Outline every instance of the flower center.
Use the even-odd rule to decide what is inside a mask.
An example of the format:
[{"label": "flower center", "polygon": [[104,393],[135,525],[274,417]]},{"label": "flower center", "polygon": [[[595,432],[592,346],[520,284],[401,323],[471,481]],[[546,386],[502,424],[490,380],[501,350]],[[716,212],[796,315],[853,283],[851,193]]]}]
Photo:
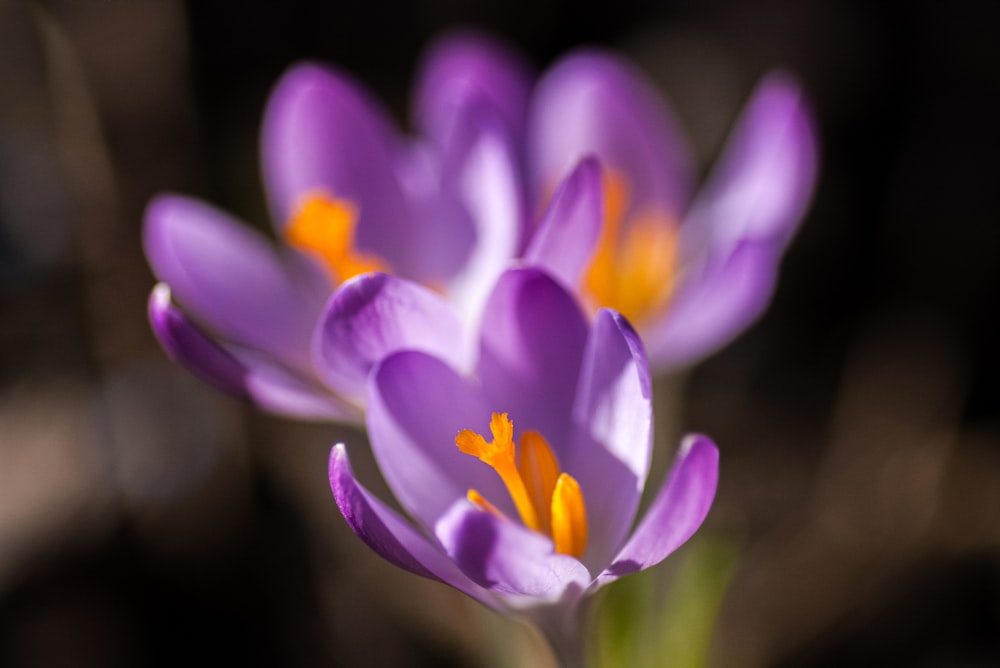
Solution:
[{"label": "flower center", "polygon": [[308,253],[321,260],[335,286],[357,275],[372,271],[389,271],[388,264],[375,255],[359,251],[355,246],[355,228],[357,221],[357,207],[348,200],[334,198],[321,191],[314,191],[303,197],[285,229],[286,241],[294,248]]},{"label": "flower center", "polygon": [[610,307],[620,312],[632,322],[637,324],[665,307],[673,294],[677,269],[677,222],[668,212],[649,209],[636,212],[626,218],[630,195],[627,181],[620,172],[607,171],[604,178],[605,211],[602,231],[594,258],[583,280],[583,287],[598,307]]},{"label": "flower center", "polygon": [[[576,480],[566,473],[560,471],[557,459],[543,436],[536,431],[525,431],[521,437],[519,451],[516,457],[513,435],[513,424],[506,413],[493,413],[490,422],[492,441],[488,442],[482,435],[471,430],[462,430],[456,437],[456,445],[463,453],[475,456],[495,470],[504,483],[525,525],[531,529],[550,536],[558,553],[581,557],[586,547],[588,530],[583,495]],[[502,512],[490,503],[474,489],[470,489],[466,497],[480,509],[505,517]]]}]

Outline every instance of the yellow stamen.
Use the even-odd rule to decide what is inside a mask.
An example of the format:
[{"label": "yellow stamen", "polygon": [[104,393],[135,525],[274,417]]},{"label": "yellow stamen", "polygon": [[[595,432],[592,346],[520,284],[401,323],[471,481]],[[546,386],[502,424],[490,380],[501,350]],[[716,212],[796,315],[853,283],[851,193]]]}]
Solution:
[{"label": "yellow stamen", "polygon": [[625,215],[630,194],[624,176],[617,172],[607,172],[604,181],[605,207],[604,223],[593,261],[584,278],[584,288],[598,306],[615,308],[635,324],[664,308],[672,295],[677,268],[677,226],[674,218],[665,212],[648,210],[632,216],[627,220]]},{"label": "yellow stamen", "polygon": [[[517,466],[514,461],[513,424],[506,413],[492,413],[490,427],[493,440],[489,443],[479,434],[471,430],[462,430],[456,437],[456,445],[463,453],[475,456],[495,470],[504,482],[526,526],[552,537],[556,552],[581,557],[587,546],[588,530],[583,495],[576,480],[560,470],[556,456],[542,435],[531,430],[522,433]],[[476,490],[470,489],[467,494],[468,500],[482,510],[507,518],[502,512],[490,503]]]},{"label": "yellow stamen", "polygon": [[371,254],[361,252],[354,247],[354,233],[358,214],[357,207],[348,200],[333,198],[322,192],[315,192],[304,197],[285,229],[286,239],[292,247],[311,253],[322,260],[334,282],[339,284],[354,276],[371,271],[388,271],[387,265],[379,258]]},{"label": "yellow stamen", "polygon": [[576,480],[563,472],[559,477],[551,500],[552,535],[556,551],[576,557],[582,556],[587,545],[588,529],[583,495]]},{"label": "yellow stamen", "polygon": [[535,431],[526,431],[521,435],[518,463],[518,468],[527,488],[528,494],[541,522],[541,532],[551,533],[550,502],[560,470],[555,455],[542,435]]},{"label": "yellow stamen", "polygon": [[540,529],[539,519],[515,462],[515,450],[513,440],[513,425],[506,414],[493,413],[490,426],[493,440],[487,443],[481,435],[471,430],[462,430],[456,437],[456,444],[463,453],[475,456],[494,469],[501,478],[517,508],[525,525],[536,531]]}]

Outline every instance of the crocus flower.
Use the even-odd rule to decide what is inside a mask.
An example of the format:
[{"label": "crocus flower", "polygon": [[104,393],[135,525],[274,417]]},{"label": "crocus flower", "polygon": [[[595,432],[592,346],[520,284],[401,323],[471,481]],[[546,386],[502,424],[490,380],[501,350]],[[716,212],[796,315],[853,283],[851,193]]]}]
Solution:
[{"label": "crocus flower", "polygon": [[[262,170],[278,243],[209,204],[172,193],[155,198],[146,211],[144,237],[146,253],[159,282],[148,305],[154,332],[169,354],[202,378],[275,412],[302,417],[359,420],[365,399],[358,380],[367,366],[394,347],[410,347],[443,353],[441,341],[425,335],[420,322],[407,323],[360,348],[350,360],[331,348],[328,333],[338,331],[336,320],[350,299],[332,299],[353,277],[377,270],[433,287],[437,294],[422,298],[435,303],[445,323],[461,330],[456,319],[473,323],[492,284],[522,246],[522,171],[515,158],[516,138],[522,136],[529,80],[498,48],[476,40],[465,48],[453,41],[449,56],[469,77],[449,69],[440,80],[424,79],[417,117],[427,136],[407,142],[362,88],[343,73],[313,63],[294,66],[278,83],[268,103],[262,130]],[[488,93],[465,79],[490,81]],[[552,208],[572,212],[572,201]]]},{"label": "crocus flower", "polygon": [[[626,315],[643,336],[654,370],[663,371],[688,365],[720,348],[759,317],[771,297],[781,254],[801,219],[811,195],[816,171],[816,140],[811,118],[798,84],[787,74],[768,74],[754,91],[715,167],[702,187],[693,193],[694,170],[685,141],[666,102],[656,89],[626,62],[611,53],[590,50],[571,53],[542,75],[531,95],[521,149],[529,207],[536,210],[549,199],[554,185],[582,156],[595,155],[605,167],[603,228],[552,231],[539,224],[534,235],[552,238],[527,251],[524,260],[547,267],[571,286],[592,309],[611,307]],[[438,82],[457,71],[464,80],[474,79],[478,71],[461,67],[468,45],[451,50],[447,41],[437,48],[427,67],[433,74],[425,78]],[[495,61],[488,72],[502,71],[502,64]],[[490,88],[486,77],[477,81],[480,88]]]},{"label": "crocus flower", "polygon": [[374,496],[354,477],[344,444],[333,447],[329,472],[333,495],[350,528],[386,560],[413,573],[444,582],[492,608],[530,618],[549,637],[558,654],[571,663],[581,650],[581,617],[589,596],[609,582],[659,563],[693,534],[708,513],[716,489],[718,454],[713,442],[701,435],[686,436],[667,479],[640,521],[634,522],[650,463],[652,432],[651,382],[643,344],[624,317],[605,308],[588,320],[576,299],[562,285],[538,268],[518,268],[502,274],[487,302],[483,315],[477,361],[470,372],[462,372],[440,357],[420,351],[397,351],[382,359],[369,374],[367,426],[373,451],[385,479],[409,518],[403,517]]}]

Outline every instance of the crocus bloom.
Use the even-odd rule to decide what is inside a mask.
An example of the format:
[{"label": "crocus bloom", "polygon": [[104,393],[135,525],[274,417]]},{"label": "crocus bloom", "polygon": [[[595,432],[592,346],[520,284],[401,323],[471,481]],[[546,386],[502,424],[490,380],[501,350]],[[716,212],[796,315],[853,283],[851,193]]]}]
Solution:
[{"label": "crocus bloom", "polygon": [[477,362],[470,373],[463,373],[441,358],[421,351],[397,351],[384,358],[369,374],[367,426],[373,450],[385,479],[411,519],[405,519],[367,491],[353,475],[344,445],[335,445],[330,458],[330,480],[334,498],[352,530],[380,555],[408,571],[444,582],[499,611],[522,615],[536,623],[563,657],[580,651],[581,614],[588,597],[605,584],[658,563],[688,539],[704,520],[716,492],[718,452],[708,437],[687,435],[665,482],[640,522],[634,522],[650,463],[652,434],[651,382],[642,342],[621,314],[603,308],[589,321],[575,298],[550,276],[536,268],[519,268],[502,274],[485,306]]},{"label": "crocus bloom", "polygon": [[[654,369],[660,371],[685,366],[717,350],[755,320],[771,298],[780,257],[810,199],[816,171],[816,140],[811,119],[798,84],[784,73],[767,75],[752,95],[713,172],[697,193],[692,192],[694,170],[683,134],[678,129],[668,105],[651,84],[619,57],[599,51],[580,51],[567,56],[542,75],[531,95],[521,147],[529,208],[537,209],[549,198],[555,184],[582,156],[595,155],[604,167],[604,227],[555,231],[538,226],[534,234],[553,239],[527,250],[526,261],[547,267],[571,286],[591,308],[612,307],[627,316],[643,337]],[[488,68],[463,67],[470,47],[461,39],[453,50],[447,41],[438,47],[429,62],[427,79],[439,82],[450,74],[488,90],[491,81],[476,74],[504,70],[498,59]]]},{"label": "crocus bloom", "polygon": [[[146,211],[144,238],[146,253],[159,282],[150,299],[150,316],[155,334],[170,355],[203,378],[266,409],[295,416],[344,420],[359,420],[364,402],[361,379],[370,363],[396,346],[443,352],[440,340],[424,335],[420,322],[407,323],[344,356],[334,349],[328,333],[339,331],[338,315],[351,305],[345,298],[330,306],[331,298],[354,277],[372,271],[394,274],[432,287],[438,295],[421,295],[421,300],[433,302],[447,325],[474,321],[491,286],[522,245],[521,168],[515,163],[514,138],[521,135],[529,82],[505,55],[494,54],[484,42],[471,42],[461,67],[491,81],[490,93],[481,95],[453,72],[421,84],[423,105],[416,112],[428,136],[407,142],[363,90],[342,73],[310,63],[293,67],[278,83],[268,103],[262,130],[262,168],[278,244],[211,205],[179,195],[160,195]],[[551,208],[573,215],[573,201]],[[491,71],[492,63],[503,63],[502,70]]]}]

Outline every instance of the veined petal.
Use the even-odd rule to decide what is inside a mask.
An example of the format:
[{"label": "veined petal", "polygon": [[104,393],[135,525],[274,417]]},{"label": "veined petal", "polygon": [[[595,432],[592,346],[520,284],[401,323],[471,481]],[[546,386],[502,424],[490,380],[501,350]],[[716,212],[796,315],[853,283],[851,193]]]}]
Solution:
[{"label": "veined petal", "polygon": [[531,76],[526,66],[517,55],[498,42],[482,34],[466,31],[451,34],[436,42],[422,62],[415,91],[414,116],[416,124],[424,134],[441,146],[449,145],[455,126],[464,123],[463,115],[474,113],[484,105],[495,112],[514,141],[521,139],[531,84]]},{"label": "veined petal", "polygon": [[515,428],[531,429],[540,432],[560,456],[569,439],[572,403],[587,333],[586,320],[575,299],[550,276],[535,267],[508,270],[499,279],[488,301],[481,321],[479,374],[486,399],[493,409],[507,412],[515,419]]},{"label": "veined petal", "polygon": [[279,233],[307,195],[318,192],[349,201],[359,209],[355,240],[360,250],[377,255],[398,273],[410,277],[420,260],[410,252],[418,228],[407,224],[412,217],[396,174],[396,164],[403,152],[403,144],[381,109],[347,75],[313,64],[301,64],[291,68],[281,79],[270,98],[262,126],[262,170],[274,220]]},{"label": "veined petal", "polygon": [[417,531],[405,520],[375,497],[354,477],[344,445],[338,443],[331,451],[329,463],[329,479],[334,498],[351,530],[377,553],[391,563],[412,573],[444,582],[492,607],[498,607],[494,595],[468,579],[448,556]]},{"label": "veined petal", "polygon": [[664,484],[645,515],[629,539],[595,583],[595,588],[620,577],[648,568],[658,563],[683,544],[700,527],[712,504],[718,482],[718,451],[712,440],[700,435],[688,435],[683,441],[675,461]]},{"label": "veined petal", "polygon": [[718,165],[692,205],[683,227],[685,248],[692,249],[732,245],[744,239],[774,240],[783,243],[790,239],[802,217],[813,190],[817,168],[817,139],[810,112],[798,83],[785,74],[771,74],[761,82],[735,126]]},{"label": "veined petal", "polygon": [[276,360],[268,360],[265,355],[213,340],[188,319],[185,314],[171,303],[169,286],[158,283],[151,295],[149,303],[149,315],[154,333],[168,355],[198,377],[231,394],[249,401],[270,412],[305,419],[360,421],[361,415],[358,408],[331,394],[310,379],[304,378],[285,368]]},{"label": "veined petal", "polygon": [[313,359],[318,375],[331,387],[348,395],[363,398],[369,372],[376,363],[392,352],[404,349],[420,350],[433,354],[459,369],[471,370],[474,340],[450,304],[437,294],[415,283],[388,274],[372,273],[359,276],[340,287],[331,298],[322,317],[313,342]]},{"label": "veined petal", "polygon": [[683,135],[677,128],[669,108],[654,87],[623,61],[608,53],[585,51],[569,55],[551,68],[538,83],[529,110],[528,144],[530,152],[528,159],[535,196],[540,196],[587,154],[597,155],[606,169],[625,174],[628,179],[633,203],[673,212],[681,211],[687,202],[691,179],[690,158]]},{"label": "veined petal", "polygon": [[435,528],[435,534],[448,554],[471,580],[491,591],[506,596],[509,607],[516,608],[522,605],[534,607],[577,597],[592,580],[585,566],[575,558],[556,553],[550,539],[521,525],[476,508],[470,503],[460,500],[443,516]]},{"label": "veined petal", "polygon": [[780,242],[744,241],[726,257],[712,259],[710,264],[689,268],[670,306],[660,320],[647,326],[644,338],[652,365],[660,370],[680,368],[691,364],[716,351],[749,326],[765,309],[773,292],[780,254]]},{"label": "veined petal", "polygon": [[589,567],[599,569],[608,563],[632,525],[649,468],[652,444],[652,389],[644,350],[638,335],[620,314],[606,309],[598,313],[588,339],[573,408],[574,437],[565,461],[565,470],[576,478],[586,499],[590,538],[584,561]]},{"label": "veined petal", "polygon": [[540,266],[571,289],[575,289],[580,283],[582,275],[593,256],[601,231],[603,216],[603,199],[601,166],[595,157],[591,156],[582,160],[559,186],[524,254],[524,263]]},{"label": "veined petal", "polygon": [[483,401],[479,389],[461,377],[441,360],[418,351],[402,351],[390,355],[374,368],[370,376],[367,409],[367,425],[373,451],[386,480],[407,512],[429,529],[456,499],[463,499],[470,488],[476,489],[504,512],[513,516],[516,511],[502,482],[489,467],[471,457],[464,456],[456,447],[455,437],[463,429],[480,428],[488,423],[492,409]]},{"label": "veined petal", "polygon": [[264,351],[297,368],[308,368],[309,339],[323,303],[328,293],[328,284],[317,268],[300,259],[282,257],[264,237],[217,209],[199,201],[175,195],[160,195],[152,201],[146,211],[144,226],[144,248],[157,279],[170,285],[174,300],[196,321],[224,339]]}]

